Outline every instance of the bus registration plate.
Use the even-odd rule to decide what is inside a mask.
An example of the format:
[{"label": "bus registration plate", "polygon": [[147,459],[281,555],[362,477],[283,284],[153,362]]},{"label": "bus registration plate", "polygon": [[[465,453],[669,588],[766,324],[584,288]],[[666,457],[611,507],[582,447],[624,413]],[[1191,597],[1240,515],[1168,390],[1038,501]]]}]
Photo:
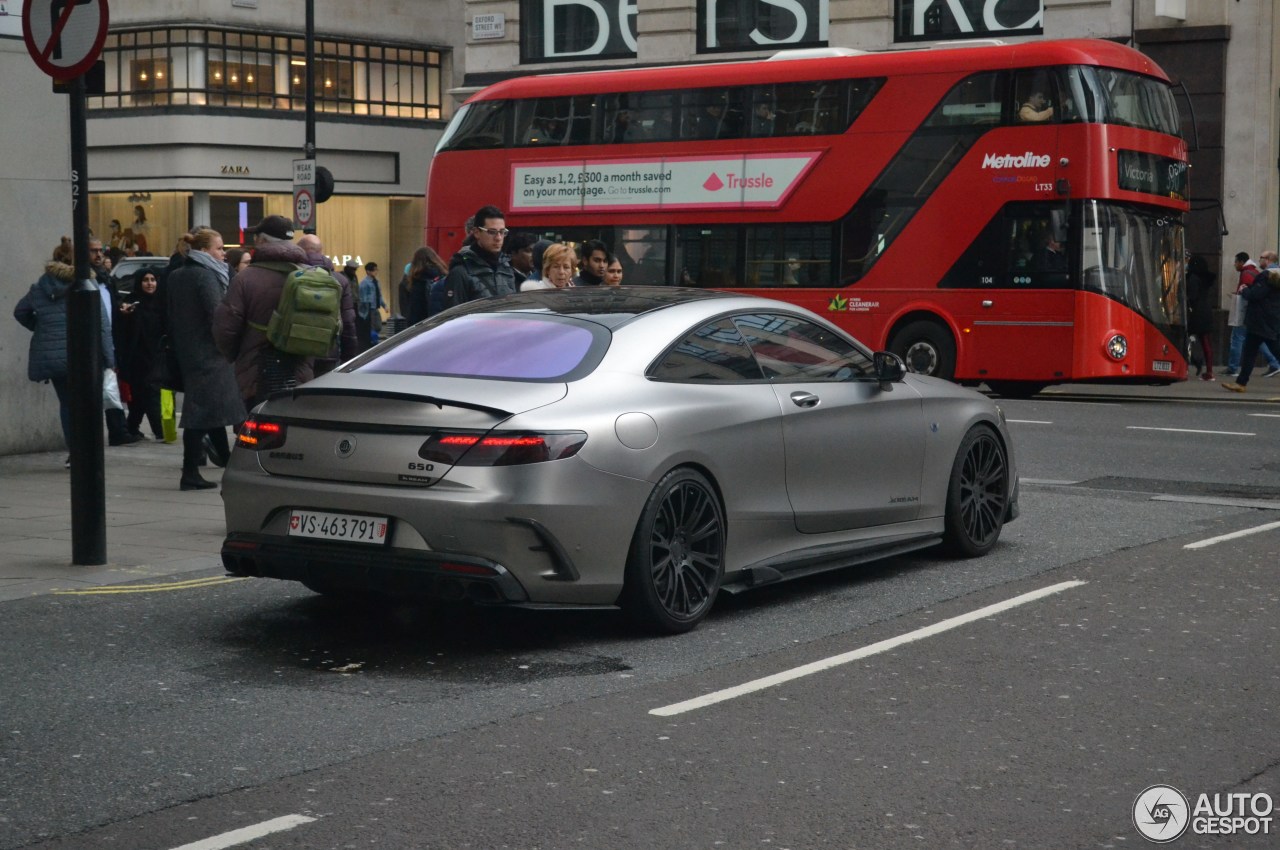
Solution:
[{"label": "bus registration plate", "polygon": [[389,541],[388,532],[389,523],[387,517],[344,514],[293,509],[290,514],[288,536],[323,539],[377,545],[384,545]]},{"label": "bus registration plate", "polygon": [[1172,372],[1173,368],[1173,365],[1171,361],[1165,361],[1157,360],[1152,363],[1153,372]]}]

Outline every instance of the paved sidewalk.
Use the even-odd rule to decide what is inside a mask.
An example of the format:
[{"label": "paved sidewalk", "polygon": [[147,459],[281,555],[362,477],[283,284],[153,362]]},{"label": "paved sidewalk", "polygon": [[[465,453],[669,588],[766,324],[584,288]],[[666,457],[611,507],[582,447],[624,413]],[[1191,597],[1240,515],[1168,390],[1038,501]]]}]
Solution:
[{"label": "paved sidewalk", "polygon": [[[63,466],[65,451],[0,457],[0,601],[41,594],[170,577],[197,571],[218,575],[221,569],[219,553],[225,529],[220,490],[180,492],[181,445],[147,441],[129,447],[105,447],[107,565],[95,567],[71,566],[70,497],[69,473]],[[1218,383],[1193,380],[1167,387],[1064,385],[1045,390],[1044,396],[1060,395],[1189,402],[1258,403],[1280,405],[1280,377],[1268,379],[1257,376],[1244,395],[1227,392]],[[220,482],[221,470],[210,465],[201,471],[206,478]]]},{"label": "paved sidewalk", "polygon": [[[70,474],[64,467],[66,451],[0,457],[0,601],[47,593],[121,583],[199,570],[221,569],[219,554],[225,528],[220,490],[179,491],[182,445],[149,440],[129,446],[104,448],[108,564],[101,566],[72,566]],[[222,471],[212,465],[201,469],[208,480],[220,481]]]}]

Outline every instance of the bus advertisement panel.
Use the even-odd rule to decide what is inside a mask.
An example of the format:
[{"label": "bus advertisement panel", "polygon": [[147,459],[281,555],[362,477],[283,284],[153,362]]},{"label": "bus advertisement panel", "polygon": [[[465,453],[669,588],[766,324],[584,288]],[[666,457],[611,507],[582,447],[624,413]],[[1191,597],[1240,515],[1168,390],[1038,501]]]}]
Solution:
[{"label": "bus advertisement panel", "polygon": [[683,285],[752,291],[822,312],[871,346],[893,350],[914,370],[1019,395],[1067,381],[1168,383],[1187,377],[1182,217],[1188,208],[1187,158],[1168,79],[1139,52],[1105,41],[1077,40],[837,55],[719,64],[525,77],[496,84],[474,96],[457,114],[438,146],[428,182],[426,241],[446,258],[461,246],[465,218],[485,203],[504,209],[508,227],[570,242],[601,239],[624,265],[624,284]]}]

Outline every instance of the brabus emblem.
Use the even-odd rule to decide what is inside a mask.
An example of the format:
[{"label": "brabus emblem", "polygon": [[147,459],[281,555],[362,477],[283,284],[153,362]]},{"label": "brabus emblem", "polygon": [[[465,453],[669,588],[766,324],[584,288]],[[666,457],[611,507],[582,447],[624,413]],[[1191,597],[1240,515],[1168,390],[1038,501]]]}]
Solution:
[{"label": "brabus emblem", "polygon": [[339,458],[347,458],[354,454],[356,447],[356,440],[354,436],[347,435],[339,439],[335,447],[335,452]]}]

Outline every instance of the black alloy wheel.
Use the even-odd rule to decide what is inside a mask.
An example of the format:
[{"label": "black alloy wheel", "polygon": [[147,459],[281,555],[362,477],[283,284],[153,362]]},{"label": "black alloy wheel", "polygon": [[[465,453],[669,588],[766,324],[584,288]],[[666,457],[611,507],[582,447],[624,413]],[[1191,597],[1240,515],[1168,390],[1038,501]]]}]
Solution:
[{"label": "black alloy wheel", "polygon": [[977,425],[968,432],[962,442],[954,462],[949,484],[946,506],[944,544],[951,553],[963,557],[974,557],[986,554],[994,547],[1000,535],[1007,511],[1010,487],[1008,462],[1004,447],[989,426]]},{"label": "black alloy wheel", "polygon": [[659,633],[674,634],[691,630],[703,619],[713,605],[723,577],[725,549],[725,522],[721,505],[713,488],[703,475],[691,469],[677,469],[664,476],[649,497],[635,532],[626,568],[622,605],[627,614],[642,627]]}]

